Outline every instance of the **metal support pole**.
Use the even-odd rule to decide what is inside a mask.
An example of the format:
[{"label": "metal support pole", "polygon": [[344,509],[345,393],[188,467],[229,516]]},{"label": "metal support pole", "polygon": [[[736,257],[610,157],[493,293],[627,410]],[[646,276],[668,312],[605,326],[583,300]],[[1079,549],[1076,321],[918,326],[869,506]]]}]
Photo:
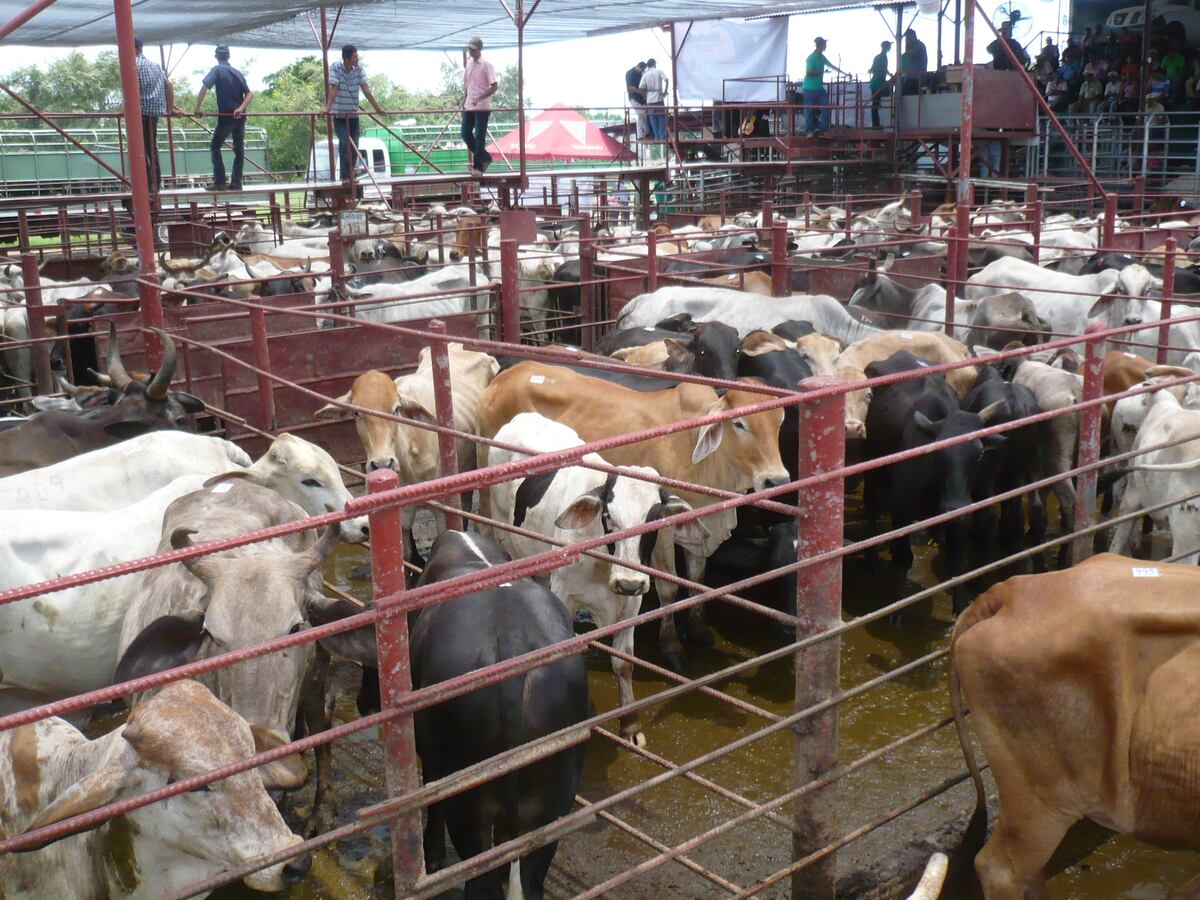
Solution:
[{"label": "metal support pole", "polygon": [[1134,204],[1133,208],[1135,213],[1140,215],[1144,210],[1145,205],[1146,179],[1146,175],[1136,175],[1133,179],[1133,196]]},{"label": "metal support pole", "polygon": [[598,313],[596,286],[594,282],[596,249],[592,241],[592,232],[590,218],[585,215],[580,217],[578,235],[580,263],[579,283],[581,324],[580,335],[581,345],[584,350],[591,350],[596,340],[596,322],[600,317]]},{"label": "metal support pole", "polygon": [[770,237],[774,220],[773,209],[773,205],[769,193],[764,196],[761,209],[760,226],[758,234],[759,241],[765,243]]},{"label": "metal support pole", "polygon": [[[400,507],[389,507],[370,514],[373,597],[375,607],[394,606],[401,600],[405,589],[403,532]],[[376,622],[381,705],[384,710],[398,705],[412,690],[408,617],[404,609],[398,609]],[[391,719],[380,727],[385,752],[387,787],[390,796],[404,795],[420,788],[420,782],[411,714]],[[398,898],[410,895],[423,874],[422,827],[420,808],[399,814],[391,820],[392,852],[395,894]],[[375,494],[395,489],[400,486],[397,473],[380,468],[367,476],[368,493]]]},{"label": "metal support pole", "polygon": [[654,230],[647,233],[647,251],[646,290],[649,294],[655,292],[658,288],[657,245],[657,234]]},{"label": "metal support pole", "polygon": [[[968,4],[964,21],[964,53],[962,65],[961,108],[957,201],[960,205],[971,203],[971,175],[973,132],[974,86],[974,62],[973,58],[974,40],[975,0],[971,0]],[[959,254],[964,260],[966,254]]]},{"label": "metal support pole", "polygon": [[911,219],[913,224],[917,226],[923,218],[923,195],[919,189],[914,189],[910,194],[909,203]]},{"label": "metal support pole", "polygon": [[260,421],[258,427],[265,431],[274,431],[276,424],[276,414],[274,396],[274,384],[269,375],[271,368],[270,352],[265,319],[265,311],[260,307],[251,307],[250,318],[255,365],[260,371],[257,375]]},{"label": "metal support pole", "polygon": [[[432,373],[437,424],[443,428],[455,429],[451,375],[447,341],[434,339],[431,343]],[[444,478],[457,474],[459,470],[457,438],[440,431],[437,436],[439,448],[440,476]],[[462,516],[447,513],[445,520],[447,529],[460,531],[464,530]],[[446,332],[446,324],[443,320],[435,319],[429,322],[429,331],[435,335],[444,336]],[[448,506],[459,508],[460,496],[453,493],[443,498],[443,502]]]},{"label": "metal support pole", "polygon": [[517,101],[518,107],[517,114],[518,124],[520,188],[523,190],[528,188],[526,145],[526,126],[524,88],[524,67],[523,63],[525,18],[524,11],[524,0],[516,0],[517,58],[517,86],[518,94]]},{"label": "metal support pole", "polygon": [[1043,218],[1043,202],[1040,197],[1035,197],[1032,206],[1032,220],[1030,229],[1032,236],[1032,245],[1030,249],[1035,263],[1038,263],[1040,259],[1040,247]]},{"label": "metal support pole", "polygon": [[[968,277],[969,253],[969,245],[971,234],[970,207],[966,204],[961,202],[957,205],[956,226],[956,234],[958,246],[958,251],[956,257],[956,271],[955,280],[959,286],[965,285]],[[952,312],[954,294],[947,294],[947,315]]]},{"label": "metal support pole", "polygon": [[1156,362],[1160,365],[1166,364],[1168,359],[1170,338],[1170,320],[1175,289],[1175,279],[1177,244],[1175,237],[1168,237],[1165,242],[1165,252],[1162,279],[1160,318],[1157,343]]},{"label": "metal support pole", "polygon": [[[42,395],[51,393],[54,389],[52,376],[50,354],[50,344],[39,339],[46,337],[45,318],[37,257],[31,253],[21,254],[22,277],[25,287],[25,301],[29,335],[32,340],[41,342],[33,344],[31,348],[37,394]],[[9,295],[1,295],[0,299],[9,299]]]},{"label": "metal support pole", "polygon": [[[330,39],[328,31],[327,15],[325,7],[321,7],[319,12],[321,31],[320,39],[323,79],[321,90],[323,104],[329,88],[329,52]],[[324,117],[326,122],[327,134],[327,145],[329,168],[329,181],[334,182],[339,180],[333,144],[335,136],[332,113],[327,113]],[[315,136],[315,118],[314,118],[313,131]],[[314,178],[315,176],[315,156],[314,152]],[[356,165],[351,171],[356,171]],[[350,178],[353,182],[353,173]]]},{"label": "metal support pole", "polygon": [[0,41],[20,27],[56,2],[56,0],[38,0],[0,27]]},{"label": "metal support pole", "polygon": [[[144,328],[163,328],[164,323],[160,293],[157,286],[154,230],[151,212],[152,202],[145,163],[146,149],[141,126],[141,106],[134,43],[134,25],[130,0],[114,0],[114,19],[117,37],[125,125],[127,129],[132,209],[140,271],[139,286],[140,309]],[[161,343],[146,332],[146,350],[149,369],[158,370],[162,361]]]},{"label": "metal support pole", "polygon": [[771,224],[772,256],[772,296],[779,297],[787,297],[790,293],[790,277],[788,265],[787,240],[787,229],[786,222],[778,221]]},{"label": "metal support pole", "polygon": [[1101,246],[1105,250],[1113,250],[1115,231],[1117,204],[1117,197],[1115,193],[1109,192],[1104,195],[1104,216],[1102,240]]},{"label": "metal support pole", "polygon": [[518,259],[518,246],[515,240],[507,238],[501,240],[501,340],[511,343],[520,343],[521,337],[519,266]]},{"label": "metal support pole", "polygon": [[[1104,339],[1094,336],[1105,329],[1098,322],[1087,327],[1086,353],[1084,367],[1083,402],[1098,399],[1103,393],[1103,375]],[[1086,467],[1098,462],[1100,455],[1101,414],[1104,406],[1097,404],[1081,410],[1078,435],[1078,467]],[[1092,525],[1095,517],[1097,474],[1095,468],[1079,473],[1076,478],[1076,502],[1074,514],[1074,529],[1078,531]],[[1076,538],[1073,544],[1071,561],[1073,565],[1086,560],[1092,553],[1093,537],[1090,533]]]},{"label": "metal support pole", "polygon": [[[845,394],[837,394],[800,405],[800,429],[802,436],[798,478],[803,479],[843,468],[845,456]],[[800,569],[797,573],[796,640],[803,640],[841,624],[842,562],[837,558]],[[797,518],[797,561],[841,548],[843,542],[844,478],[834,477],[807,491]],[[799,724],[795,738],[794,784],[797,788],[820,778],[837,764],[838,711],[836,706]],[[832,638],[797,652],[795,663],[795,709],[800,710],[828,700],[839,690],[840,638]],[[798,860],[831,843],[837,834],[837,789],[832,785],[798,799],[794,810],[796,829],[793,839],[793,857]],[[836,865],[834,853],[792,876],[792,898],[831,898],[835,895]],[[798,386],[803,390],[817,390],[842,384],[837,379],[826,377],[807,378]]]}]

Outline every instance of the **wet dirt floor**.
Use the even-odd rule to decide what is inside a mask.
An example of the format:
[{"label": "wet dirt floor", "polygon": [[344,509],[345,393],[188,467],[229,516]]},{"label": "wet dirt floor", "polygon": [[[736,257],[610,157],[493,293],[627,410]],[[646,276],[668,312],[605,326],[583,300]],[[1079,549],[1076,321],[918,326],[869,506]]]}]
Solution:
[{"label": "wet dirt floor", "polygon": [[[1050,898],[1165,898],[1200,870],[1200,855],[1168,853],[1084,823],[1072,831],[1048,869]],[[974,791],[966,781],[838,852],[839,896],[868,897],[905,896],[904,887],[932,850],[955,845],[973,805]],[[839,835],[869,822],[965,771],[953,727],[948,727],[839,782]],[[944,658],[849,701],[840,708],[840,759],[843,764],[948,714]],[[947,645],[951,626],[950,598],[942,594],[910,610],[901,626],[880,623],[851,631],[841,642],[841,682],[845,690]],[[768,725],[766,720],[696,693],[652,708],[643,721],[650,751],[680,764]],[[612,810],[622,819],[670,846],[741,813],[745,808],[695,784],[676,778]],[[562,841],[546,884],[548,897],[569,897],[637,865],[655,851],[612,825],[597,822]],[[380,827],[315,855],[311,877],[285,895],[298,900],[391,896],[390,886],[375,885],[376,870],[389,853],[387,829]],[[689,857],[742,889],[786,866],[792,857],[789,831],[761,818],[696,848]],[[791,788],[792,734],[784,731],[702,767],[697,773],[754,802],[768,801]],[[698,676],[784,645],[770,626],[724,604],[709,603],[718,639],[711,649],[690,649],[687,675]],[[356,810],[384,798],[383,763],[376,733],[371,730],[334,745],[339,825],[352,820]],[[662,772],[661,768],[602,737],[592,737],[579,794],[593,802]],[[675,862],[670,861],[604,894],[622,898],[701,898],[727,896],[727,892]],[[792,666],[786,660],[752,668],[718,687],[779,716],[792,712]],[[875,568],[855,554],[844,565],[845,615],[861,615],[885,603],[884,567]],[[326,574],[342,588],[363,599],[370,596],[366,551],[342,545]],[[591,698],[598,711],[615,707],[616,688],[605,656],[593,651],[588,661]],[[910,575],[910,591],[942,579],[936,548],[923,537],[913,542],[917,560]],[[353,719],[358,673],[353,665],[341,664],[336,678],[343,691],[336,713]],[[637,634],[638,656],[661,665],[655,633],[645,629]],[[634,687],[641,698],[672,685],[640,669]],[[853,498],[848,504],[847,539],[858,539],[867,535]],[[758,896],[777,898],[789,895],[787,879],[764,889]],[[777,604],[778,585],[745,596]],[[237,886],[213,895],[224,898],[251,896],[252,892]],[[1162,557],[1161,541],[1148,541],[1142,555]],[[301,791],[298,806],[309,801]]]}]

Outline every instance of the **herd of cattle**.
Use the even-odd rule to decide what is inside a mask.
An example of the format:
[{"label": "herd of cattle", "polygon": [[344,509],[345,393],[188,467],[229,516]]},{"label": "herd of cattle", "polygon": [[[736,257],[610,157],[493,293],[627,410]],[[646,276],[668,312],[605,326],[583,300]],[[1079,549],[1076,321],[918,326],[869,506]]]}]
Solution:
[{"label": "herd of cattle", "polygon": [[[675,256],[690,281],[638,296],[574,366],[447,346],[460,468],[487,467],[657,428],[653,437],[583,455],[578,463],[485,488],[474,503],[491,525],[441,533],[421,555],[405,510],[406,547],[428,584],[589,539],[608,552],[580,556],[539,578],[516,580],[420,611],[412,622],[412,682],[419,688],[567,639],[581,610],[603,629],[635,617],[651,589],[666,606],[703,581],[714,556],[761,571],[796,561],[796,518],[741,504],[631,536],[622,532],[723,500],[795,482],[806,443],[798,405],[770,404],[813,375],[844,380],[846,454],[856,462],[906,454],[864,476],[862,508],[873,529],[899,528],[1046,480],[1039,489],[932,529],[952,577],[966,573],[971,546],[1011,550],[1042,543],[1053,493],[1064,532],[1073,527],[1082,373],[1079,353],[1036,345],[1099,325],[1148,327],[1103,357],[1104,393],[1166,383],[1105,407],[1106,447],[1140,454],[1110,476],[1122,516],[1110,549],[1131,553],[1137,511],[1148,506],[1187,563],[1200,557],[1200,445],[1200,389],[1185,382],[1200,359],[1198,323],[1171,323],[1169,365],[1155,364],[1162,268],[1097,249],[1097,222],[1060,215],[1042,222],[1036,263],[1022,212],[1000,204],[975,213],[989,227],[970,247],[975,266],[946,335],[946,290],[935,283],[915,289],[886,273],[899,251],[875,247],[901,234],[906,253],[945,254],[943,218],[916,225],[902,201],[853,218],[831,208],[789,225],[790,259],[822,264],[850,252],[878,256],[847,298],[804,293],[772,298],[751,292],[770,256],[744,244],[754,216],[660,233],[656,252]],[[977,865],[988,898],[1022,898],[1071,822],[1084,816],[1163,845],[1194,847],[1196,739],[1186,721],[1200,622],[1188,603],[1196,569],[1104,556],[1064,571],[1008,580],[975,599],[955,586],[950,696],[982,805],[986,792],[965,736],[959,681],[1000,793],[1003,817]],[[163,365],[153,376],[127,373],[111,332],[104,381],[61,398],[31,398],[36,413],[0,421],[0,505],[11,525],[0,538],[0,592],[343,509],[352,497],[330,453],[297,435],[282,434],[257,461],[230,442],[186,431],[200,401],[172,388],[177,352],[162,331]],[[350,518],[320,533],[309,531],[0,605],[0,715],[293,634],[362,611],[322,591],[322,565],[338,541],[366,541],[367,520]],[[134,697],[124,726],[92,741],[58,717],[0,732],[0,838],[43,826],[193,776],[328,727],[329,655],[363,666],[362,710],[378,702],[374,628],[360,628]],[[298,842],[265,791],[300,787],[311,773],[296,753],[77,835],[0,858],[4,896],[158,895]],[[500,273],[460,262],[486,223],[470,210],[441,210],[397,236],[398,216],[373,215],[371,238],[350,245],[346,299],[380,301],[355,315],[379,323],[480,310],[477,291]],[[584,661],[576,655],[416,714],[416,742],[428,782],[590,716]],[[566,814],[576,793],[584,757],[577,747],[431,806],[424,840],[429,870],[444,864],[444,829],[463,859]],[[439,476],[432,352],[426,347],[409,374],[365,371],[313,418],[354,420],[367,470],[393,469],[405,485]],[[328,223],[287,224],[284,243],[252,222],[202,260],[159,259],[165,289],[246,296],[300,288],[330,297]],[[521,248],[522,303],[532,328],[578,309],[578,235],[547,224],[538,242]],[[712,641],[703,603],[658,620],[661,654],[674,669],[686,667],[685,644]],[[510,876],[527,898],[541,897],[553,842],[471,883],[497,896]],[[633,700],[633,627],[615,629],[612,662],[622,708]],[[85,300],[98,306],[122,290],[111,285],[43,282],[44,301]],[[19,341],[24,320],[19,269],[3,268],[4,333]],[[913,552],[907,535],[890,541],[892,588],[878,605],[905,596]],[[256,889],[279,889],[308,872],[307,856],[247,877]],[[644,234],[609,235],[604,253],[621,259],[647,252]],[[31,379],[27,347],[2,352],[5,371],[22,385]],[[795,574],[772,583],[776,609],[796,614]],[[621,734],[642,747],[648,741],[636,713],[622,713]],[[1176,290],[1200,289],[1200,274],[1181,267]],[[121,841],[131,866],[105,864],[113,841]],[[1058,413],[980,438],[976,431]],[[426,234],[437,216],[451,231],[433,240]],[[803,493],[774,497],[805,512]],[[980,805],[972,836],[981,839],[987,807]],[[129,262],[114,255],[109,271],[124,274]],[[706,249],[702,272],[686,253]]]}]

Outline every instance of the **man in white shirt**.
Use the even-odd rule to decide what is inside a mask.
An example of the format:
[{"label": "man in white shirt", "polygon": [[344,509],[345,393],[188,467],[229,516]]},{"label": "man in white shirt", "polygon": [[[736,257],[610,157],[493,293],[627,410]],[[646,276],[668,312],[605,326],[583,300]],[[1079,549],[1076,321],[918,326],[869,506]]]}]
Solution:
[{"label": "man in white shirt", "polygon": [[646,61],[646,69],[640,81],[639,88],[645,95],[646,110],[652,138],[657,141],[666,141],[666,122],[665,99],[668,86],[668,80],[664,73],[656,67],[656,60],[652,58]]},{"label": "man in white shirt", "polygon": [[482,175],[492,161],[492,156],[486,151],[486,136],[491,107],[491,98],[498,89],[498,82],[494,67],[480,55],[484,44],[478,36],[470,38],[467,45],[470,58],[464,73],[465,98],[462,117],[461,136],[468,150],[470,172]]}]

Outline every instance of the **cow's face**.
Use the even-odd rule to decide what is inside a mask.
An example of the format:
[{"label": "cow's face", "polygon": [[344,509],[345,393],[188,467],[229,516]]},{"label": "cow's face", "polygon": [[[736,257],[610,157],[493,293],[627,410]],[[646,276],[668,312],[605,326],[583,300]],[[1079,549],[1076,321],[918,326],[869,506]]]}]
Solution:
[{"label": "cow's face", "polygon": [[[368,473],[377,469],[391,469],[398,472],[400,467],[396,451],[396,423],[364,412],[346,410],[331,403],[317,411],[314,416],[319,419],[353,417],[359,437],[364,449]],[[354,382],[350,391],[338,398],[339,402],[346,403],[383,413],[395,413],[399,405],[399,397],[394,381],[384,373],[374,370],[370,370],[360,375]]]},{"label": "cow's face", "polygon": [[[162,846],[188,860],[203,860],[212,874],[288,848],[303,841],[289,829],[266,792],[258,770],[251,769],[131,813],[134,853],[149,868],[163,856]],[[126,782],[132,795],[223,767],[254,754],[255,742],[246,721],[195,681],[183,681],[169,685],[133,710],[121,734],[135,753],[123,755],[130,766]],[[266,868],[245,878],[246,885],[260,891],[277,891],[302,879],[310,864],[307,856]]]},{"label": "cow's face", "polygon": [[[284,434],[274,441],[267,454],[252,467],[250,472],[258,475],[254,480],[273,489],[302,508],[310,515],[321,515],[328,512],[341,511],[352,498],[343,481],[334,459],[323,449],[295,435]],[[340,522],[341,538],[351,543],[361,543],[367,538],[368,529],[366,516]]]},{"label": "cow's face", "polygon": [[[719,449],[725,465],[730,467],[733,482],[737,485],[736,491],[761,490],[788,483],[790,476],[780,457],[778,437],[784,414],[781,408],[730,419],[701,428],[693,454],[693,464]],[[763,402],[764,395],[734,389],[727,392],[709,411],[722,412]]]}]

